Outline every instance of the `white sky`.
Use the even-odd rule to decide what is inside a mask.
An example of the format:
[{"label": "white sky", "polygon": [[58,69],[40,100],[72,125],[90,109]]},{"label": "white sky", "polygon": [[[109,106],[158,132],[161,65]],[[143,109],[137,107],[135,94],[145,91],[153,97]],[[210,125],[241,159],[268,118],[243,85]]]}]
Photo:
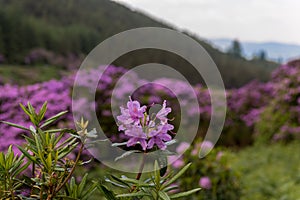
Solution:
[{"label": "white sky", "polygon": [[143,11],[166,22],[170,23],[181,29],[185,29],[201,37],[208,38],[236,38],[242,41],[273,41],[300,44],[300,0],[113,0],[130,6],[132,8]]}]

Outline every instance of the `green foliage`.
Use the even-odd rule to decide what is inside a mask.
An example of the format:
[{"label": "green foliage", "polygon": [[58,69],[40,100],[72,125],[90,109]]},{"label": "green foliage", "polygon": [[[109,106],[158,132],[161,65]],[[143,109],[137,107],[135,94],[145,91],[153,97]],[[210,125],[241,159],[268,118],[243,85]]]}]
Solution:
[{"label": "green foliage", "polygon": [[6,198],[10,198],[14,199],[15,195],[15,193],[23,183],[19,178],[20,178],[20,174],[25,170],[26,170],[30,163],[24,163],[24,157],[23,155],[19,156],[14,154],[12,150],[12,146],[10,145],[6,154],[2,152],[0,152],[0,195],[1,199]]},{"label": "green foliage", "polygon": [[281,132],[281,127],[291,120],[291,113],[289,113],[287,107],[285,110],[284,105],[280,105],[284,107],[277,109],[276,110],[277,105],[276,107],[277,102],[273,100],[264,110],[260,117],[260,119],[255,125],[256,138],[255,142],[258,143],[268,143],[275,140],[274,139],[275,134],[277,134]]},{"label": "green foliage", "polygon": [[241,192],[238,170],[234,170],[230,162],[234,156],[227,151],[224,151],[220,149],[213,149],[205,158],[199,159],[198,155],[200,148],[200,144],[197,148],[197,145],[194,149],[190,149],[184,154],[183,158],[184,162],[193,162],[194,164],[186,174],[184,178],[180,179],[179,184],[181,189],[189,190],[197,184],[200,184],[200,179],[204,177],[208,177],[211,182],[211,186],[208,188],[203,188],[202,192],[197,195],[198,196],[194,195],[188,198],[197,200],[201,199],[206,200],[206,199],[215,200],[239,200]]},{"label": "green foliage", "polygon": [[61,67],[42,65],[33,66],[11,65],[0,65],[0,77],[3,82],[12,84],[25,85],[32,84],[40,82],[47,81],[51,79],[57,79],[61,78],[62,75],[67,74],[65,70],[61,69]]},{"label": "green foliage", "polygon": [[299,199],[300,195],[299,186],[300,188],[300,153],[299,155],[300,147],[299,142],[295,142],[288,145],[281,144],[263,145],[257,145],[248,148],[241,151],[231,160],[233,168],[241,172],[241,183],[242,189],[241,200],[251,200],[255,199],[264,200],[279,200],[277,199],[292,200]]},{"label": "green foliage", "polygon": [[[83,122],[83,120],[79,123],[81,130],[77,134],[74,130],[68,129],[52,129],[51,125],[67,112],[61,112],[47,119],[43,119],[47,110],[47,102],[45,102],[38,112],[29,102],[26,106],[20,104],[21,108],[29,117],[33,125],[29,128],[16,124],[8,122],[2,122],[15,127],[27,131],[29,135],[23,135],[26,142],[24,147],[18,146],[23,155],[19,157],[15,157],[11,147],[8,150],[7,154],[0,153],[0,175],[2,184],[0,186],[4,190],[0,194],[2,199],[8,195],[10,199],[16,199],[16,196],[25,199],[45,199],[49,200],[57,198],[78,199],[87,199],[96,189],[96,184],[94,184],[88,189],[86,189],[86,183],[87,175],[85,175],[81,183],[76,186],[74,178],[68,183],[75,169],[80,163],[79,158],[82,153],[84,144],[86,144],[87,138],[91,136],[86,129],[88,122]],[[26,169],[30,164],[32,167],[32,172],[30,177],[25,177],[21,179],[16,178],[20,173]],[[30,198],[23,195],[16,189],[20,187],[30,190]],[[67,157],[80,145],[75,161]],[[22,166],[25,157],[28,161]]]},{"label": "green foliage", "polygon": [[192,189],[184,192],[173,192],[174,190],[178,190],[178,186],[171,185],[176,181],[184,174],[185,174],[191,165],[191,163],[188,164],[176,173],[169,173],[161,177],[159,166],[157,161],[155,161],[154,170],[150,177],[144,180],[139,180],[130,178],[124,175],[119,178],[113,175],[112,174],[110,179],[107,178],[105,181],[113,186],[121,189],[121,194],[115,194],[114,190],[110,190],[104,185],[99,186],[99,190],[105,195],[106,199],[110,200],[121,199],[138,199],[159,200],[157,199],[165,200],[183,198],[185,198],[199,191],[201,189],[199,188]]},{"label": "green foliage", "polygon": [[87,186],[87,178],[88,174],[85,174],[79,184],[76,184],[75,179],[74,177],[71,178],[70,183],[66,183],[66,186],[65,195],[58,195],[59,198],[74,199],[86,200],[90,198],[90,197],[97,188],[98,183],[96,182],[89,186]]}]

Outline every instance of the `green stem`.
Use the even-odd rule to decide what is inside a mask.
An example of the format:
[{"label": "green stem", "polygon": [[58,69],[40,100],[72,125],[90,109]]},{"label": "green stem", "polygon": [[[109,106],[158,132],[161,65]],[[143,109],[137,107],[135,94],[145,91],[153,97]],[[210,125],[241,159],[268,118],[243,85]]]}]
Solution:
[{"label": "green stem", "polygon": [[14,192],[12,184],[12,180],[13,179],[9,178],[9,186],[12,200],[14,200],[15,199]]},{"label": "green stem", "polygon": [[55,194],[61,190],[62,188],[67,182],[71,177],[74,172],[77,165],[79,161],[79,159],[84,147],[84,145],[85,144],[81,143],[81,146],[76,158],[75,163],[70,172],[66,178],[63,182],[62,184],[61,184],[55,189],[54,194]]}]

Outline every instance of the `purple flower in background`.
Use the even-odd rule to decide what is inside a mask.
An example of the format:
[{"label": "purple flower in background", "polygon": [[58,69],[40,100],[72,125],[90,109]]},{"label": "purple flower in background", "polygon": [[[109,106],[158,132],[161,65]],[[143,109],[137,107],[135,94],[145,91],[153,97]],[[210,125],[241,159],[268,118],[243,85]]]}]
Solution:
[{"label": "purple flower in background", "polygon": [[169,156],[168,159],[168,163],[169,163],[175,168],[179,168],[183,166],[184,166],[185,163],[184,162],[182,158],[183,157],[179,157],[175,155],[171,156]]},{"label": "purple flower in background", "polygon": [[190,144],[186,142],[181,142],[176,149],[176,152],[179,154],[181,154],[187,150],[190,146]]},{"label": "purple flower in background", "polygon": [[200,188],[201,187],[205,189],[211,189],[212,185],[211,181],[209,177],[205,176],[206,177],[201,177],[199,181]]},{"label": "purple flower in background", "polygon": [[172,136],[168,132],[174,129],[173,125],[167,123],[168,121],[167,116],[171,109],[172,108],[166,108],[166,100],[163,104],[163,107],[156,115],[152,116],[153,118],[152,120],[146,111],[147,106],[141,106],[138,101],[134,101],[130,98],[127,104],[127,108],[120,107],[121,111],[121,115],[117,116],[119,131],[124,131],[125,135],[129,137],[127,144],[128,147],[133,146],[140,144],[143,150],[150,149],[154,148],[155,144],[159,149],[165,150],[167,146],[166,146],[165,142],[172,140]]}]

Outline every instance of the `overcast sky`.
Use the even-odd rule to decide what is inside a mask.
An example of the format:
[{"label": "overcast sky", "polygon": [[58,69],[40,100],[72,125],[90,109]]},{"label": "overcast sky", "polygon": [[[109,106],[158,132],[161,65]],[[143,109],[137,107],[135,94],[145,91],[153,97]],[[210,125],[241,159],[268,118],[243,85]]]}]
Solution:
[{"label": "overcast sky", "polygon": [[274,41],[300,44],[300,0],[114,0],[126,4],[135,9],[141,10],[155,17],[172,24],[181,29],[186,29],[193,33],[205,38],[236,38],[242,41]]}]

